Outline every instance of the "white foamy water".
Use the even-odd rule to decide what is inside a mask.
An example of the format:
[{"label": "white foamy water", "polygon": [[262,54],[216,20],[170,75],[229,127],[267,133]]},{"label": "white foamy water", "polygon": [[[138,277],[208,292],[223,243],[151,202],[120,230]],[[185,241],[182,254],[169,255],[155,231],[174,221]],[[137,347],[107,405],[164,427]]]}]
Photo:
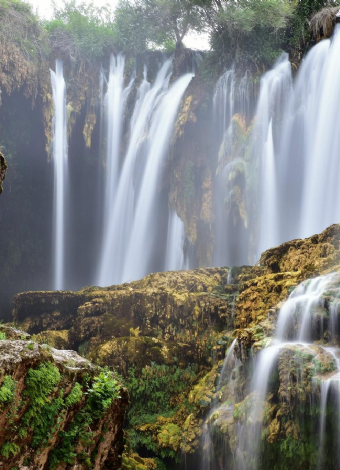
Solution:
[{"label": "white foamy water", "polygon": [[67,123],[66,100],[66,86],[63,74],[63,64],[60,60],[56,60],[56,71],[50,71],[53,94],[53,107],[54,111],[53,124],[53,151],[54,173],[54,265],[54,275],[53,288],[56,290],[62,290],[65,285],[65,220],[68,185],[68,157],[67,152],[68,148],[67,141]]}]

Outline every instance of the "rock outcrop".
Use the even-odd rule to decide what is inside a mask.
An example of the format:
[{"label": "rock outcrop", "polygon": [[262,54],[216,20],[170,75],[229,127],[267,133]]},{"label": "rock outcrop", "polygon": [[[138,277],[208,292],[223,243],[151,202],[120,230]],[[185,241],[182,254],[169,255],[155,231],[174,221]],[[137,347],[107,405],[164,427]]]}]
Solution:
[{"label": "rock outcrop", "polygon": [[30,339],[28,334],[10,327],[0,326],[0,466],[1,470],[22,469],[28,470],[39,469],[112,469],[120,467],[123,448],[123,425],[128,399],[127,392],[116,375],[107,369],[101,369],[72,351],[54,349],[46,345],[40,345]]},{"label": "rock outcrop", "polygon": [[7,165],[6,161],[1,153],[0,154],[0,194],[1,194],[3,189],[2,184],[5,178],[7,169]]},{"label": "rock outcrop", "polygon": [[[129,366],[135,364],[139,369],[154,362],[170,365],[177,363],[184,367],[190,363],[210,364],[213,338],[217,340],[221,331],[231,327],[231,322],[235,286],[227,285],[229,268],[213,268],[190,271],[152,274],[139,281],[107,288],[87,288],[78,292],[30,292],[16,295],[14,299],[14,319],[26,331],[32,334],[44,334],[45,340],[49,334],[53,345],[57,332],[68,330],[67,338],[67,346],[86,353],[87,357],[98,363],[115,366],[125,375]],[[240,274],[246,275],[250,268],[239,268]],[[220,354],[224,353],[224,348],[220,347]]]}]

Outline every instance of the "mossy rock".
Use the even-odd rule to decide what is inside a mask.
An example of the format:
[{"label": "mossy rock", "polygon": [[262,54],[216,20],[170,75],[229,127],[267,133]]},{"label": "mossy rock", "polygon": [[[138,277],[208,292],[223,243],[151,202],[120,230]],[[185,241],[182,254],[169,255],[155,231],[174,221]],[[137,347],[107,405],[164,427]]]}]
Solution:
[{"label": "mossy rock", "polygon": [[36,335],[32,335],[32,340],[40,344],[46,344],[54,348],[59,349],[66,350],[64,349],[69,349],[68,334],[68,330],[61,330],[55,331],[51,330],[47,330]]},{"label": "mossy rock", "polygon": [[159,434],[157,436],[157,440],[158,446],[162,448],[167,447],[172,449],[177,452],[179,451],[182,445],[182,432],[181,428],[177,425],[173,423],[169,423],[161,427]]}]

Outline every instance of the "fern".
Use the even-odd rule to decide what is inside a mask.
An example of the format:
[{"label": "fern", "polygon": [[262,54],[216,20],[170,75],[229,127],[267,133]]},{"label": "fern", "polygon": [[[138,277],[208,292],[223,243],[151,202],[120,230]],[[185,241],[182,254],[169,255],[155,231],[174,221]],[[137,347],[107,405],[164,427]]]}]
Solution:
[{"label": "fern", "polygon": [[5,375],[3,383],[0,389],[0,404],[8,403],[13,401],[15,394],[16,383],[12,378],[11,376]]},{"label": "fern", "polygon": [[13,455],[11,456],[16,456],[20,450],[20,448],[17,444],[9,442],[7,442],[1,446],[1,455],[7,459],[9,459],[11,454]]}]

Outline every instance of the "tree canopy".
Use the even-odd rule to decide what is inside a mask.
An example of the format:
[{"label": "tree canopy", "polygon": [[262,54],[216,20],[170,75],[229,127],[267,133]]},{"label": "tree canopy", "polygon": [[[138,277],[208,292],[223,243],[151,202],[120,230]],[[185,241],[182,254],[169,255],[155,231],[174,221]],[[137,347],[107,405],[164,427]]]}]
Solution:
[{"label": "tree canopy", "polygon": [[202,31],[206,28],[205,19],[205,12],[201,5],[195,0],[121,0],[116,11],[115,27],[118,36],[123,42],[131,47],[131,40],[137,39],[139,44],[147,45],[152,44],[157,46],[174,47],[176,43],[181,45],[186,35],[191,31]]},{"label": "tree canopy", "polygon": [[113,23],[114,19],[114,13],[108,6],[102,7],[95,6],[93,2],[89,3],[82,2],[77,4],[75,0],[65,0],[61,7],[53,3],[54,9],[54,18],[49,22],[44,23],[49,35],[52,49],[63,52],[63,54],[67,54],[74,58],[81,56],[90,60],[99,59],[116,44],[116,40]]},{"label": "tree canopy", "polygon": [[340,4],[340,0],[119,0],[117,8],[113,10],[110,6],[97,7],[94,2],[89,4],[83,0],[79,3],[74,0],[64,0],[62,6],[54,5],[54,18],[50,21],[41,21],[34,14],[30,5],[23,0],[0,0],[0,41],[10,42],[20,48],[27,60],[47,58],[51,50],[56,55],[66,56],[75,61],[80,57],[89,62],[100,62],[112,52],[124,51],[133,55],[155,48],[173,50],[176,46],[181,46],[190,32],[209,32],[211,47],[224,62],[254,61],[257,65],[271,63],[283,48],[297,50],[311,39],[310,30],[310,19],[314,13],[327,6],[335,6]]}]

